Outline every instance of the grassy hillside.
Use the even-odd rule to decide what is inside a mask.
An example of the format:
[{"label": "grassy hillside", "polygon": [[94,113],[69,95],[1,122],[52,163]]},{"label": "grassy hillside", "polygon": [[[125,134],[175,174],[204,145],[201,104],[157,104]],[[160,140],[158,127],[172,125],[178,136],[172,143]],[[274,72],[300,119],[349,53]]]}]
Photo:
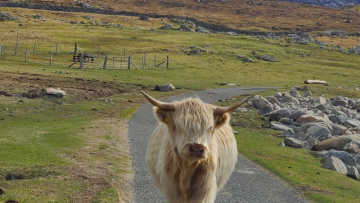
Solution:
[{"label": "grassy hillside", "polygon": [[[192,0],[153,0],[149,1],[127,0],[118,1],[116,0],[106,0],[102,1],[88,0],[87,3],[95,7],[115,10],[134,11],[144,13],[151,13],[180,15],[193,17],[199,20],[212,23],[225,25],[229,27],[257,31],[286,31],[297,30],[309,32],[313,31],[340,30],[354,32],[359,30],[360,17],[358,13],[351,12],[347,9],[332,8],[310,5],[287,2],[260,0],[255,1],[241,0],[226,0],[224,3],[219,0],[203,0],[199,2]],[[51,0],[45,2],[49,4],[77,6],[74,0]],[[37,0],[29,0],[25,2],[42,2]],[[351,19],[353,23],[345,23],[347,19]],[[273,30],[273,26],[278,28]]]},{"label": "grassy hillside", "polygon": [[[0,169],[0,184],[6,195],[0,195],[0,201],[15,199],[21,202],[79,202],[83,201],[88,202],[131,202],[131,160],[129,155],[126,137],[126,122],[144,100],[137,90],[145,88],[149,90],[156,84],[163,84],[169,82],[183,89],[168,93],[150,92],[154,97],[163,97],[187,91],[208,88],[218,88],[220,82],[232,82],[246,87],[255,86],[281,87],[280,91],[285,91],[294,86],[303,86],[304,79],[315,79],[326,80],[331,85],[305,85],[312,91],[314,96],[332,97],[336,95],[359,97],[359,82],[360,72],[358,55],[347,55],[336,51],[321,50],[317,44],[304,45],[289,43],[285,40],[262,39],[246,36],[232,36],[217,34],[186,33],[175,30],[147,30],[147,28],[157,28],[162,25],[161,19],[151,19],[147,21],[141,21],[134,17],[108,16],[93,14],[54,12],[20,9],[0,8],[0,12],[7,12],[20,18],[24,25],[20,27],[18,22],[10,21],[0,22],[0,43],[4,47],[0,59],[0,91],[11,94],[28,93],[50,87],[58,87],[66,91],[67,95],[60,99],[49,97],[33,99],[0,96],[0,146],[1,150]],[[261,156],[262,150],[276,152],[276,149],[269,150],[256,147],[255,143],[261,140],[261,145],[278,142],[273,131],[257,129],[256,125],[247,123],[238,136],[239,150],[250,158],[281,177],[294,187],[308,187],[312,178],[323,178],[323,176],[298,176],[309,164],[323,174],[320,164],[305,150],[301,155],[304,164],[300,167],[293,167],[295,176],[287,177],[288,170],[274,166],[266,160],[278,159],[276,153],[270,153],[267,157]],[[107,50],[110,56],[121,56],[125,50],[127,56],[131,56],[140,69],[120,70],[78,69],[78,64],[68,68],[72,61],[72,50],[76,41],[81,51],[96,55],[100,45],[102,57]],[[312,190],[304,191],[307,197],[317,202],[357,202],[360,181],[352,181],[352,187],[334,188],[330,189],[323,185],[335,185],[338,180],[333,179],[323,182],[314,179],[311,185]],[[124,24],[126,28],[85,24],[72,24],[67,21],[91,21]],[[155,54],[159,63],[169,55],[170,61],[169,69],[153,67]],[[277,58],[278,62],[268,62],[260,60],[252,53],[255,49],[259,56],[266,54]],[[288,147],[287,158],[281,160],[285,166],[298,156]],[[59,55],[53,55],[53,64],[49,66],[49,54],[59,42]],[[199,55],[189,55],[190,46],[207,49]],[[254,63],[243,63],[237,55],[243,55],[254,60]],[[147,57],[147,66],[142,70],[141,58],[146,51]],[[338,178],[338,173],[324,170],[324,174]],[[33,20],[34,14],[41,14],[46,20]],[[18,32],[18,55],[13,55]],[[256,119],[256,124],[262,123],[255,113],[247,115]],[[25,62],[25,49],[29,50],[28,61]],[[33,46],[36,41],[36,55],[32,54]],[[94,20],[86,20],[82,16],[91,16]],[[252,153],[255,146],[260,154]],[[172,22],[176,28],[180,25]]]}]

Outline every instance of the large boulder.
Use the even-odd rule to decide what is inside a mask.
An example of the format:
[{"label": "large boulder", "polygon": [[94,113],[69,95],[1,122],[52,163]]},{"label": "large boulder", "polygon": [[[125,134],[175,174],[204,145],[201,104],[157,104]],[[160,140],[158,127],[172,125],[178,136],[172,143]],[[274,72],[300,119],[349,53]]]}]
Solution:
[{"label": "large boulder", "polygon": [[285,95],[282,100],[282,103],[293,103],[297,105],[300,105],[299,99],[298,101],[296,98],[289,95]]},{"label": "large boulder", "polygon": [[342,162],[350,166],[356,166],[356,164],[355,160],[351,154],[347,152],[343,151],[335,150],[332,150],[328,151],[323,151],[319,153],[316,154],[316,156],[320,158],[324,157],[327,158],[331,157],[335,157],[339,158]]},{"label": "large boulder", "polygon": [[348,173],[347,169],[345,165],[339,158],[331,156],[332,157],[326,158],[326,159],[322,165],[322,167],[328,169],[336,171],[345,175]]},{"label": "large boulder", "polygon": [[261,109],[267,107],[273,107],[273,105],[266,99],[262,96],[260,95],[255,95],[253,99],[253,103],[256,108]]},{"label": "large boulder", "polygon": [[345,121],[344,125],[347,126],[355,128],[353,127],[359,127],[360,129],[360,121],[356,119],[349,119]]},{"label": "large boulder", "polygon": [[269,121],[278,121],[282,118],[290,118],[292,114],[290,110],[285,108],[281,108],[283,109],[275,110],[269,113]]},{"label": "large boulder", "polygon": [[332,102],[332,105],[335,106],[344,106],[344,108],[347,104],[347,99],[341,96],[338,96],[334,98]]},{"label": "large boulder", "polygon": [[318,151],[335,149],[336,150],[343,150],[345,145],[348,143],[349,143],[354,140],[360,142],[360,136],[358,135],[342,135],[344,136],[340,136],[329,139],[317,144],[314,148],[314,150]]},{"label": "large boulder", "polygon": [[300,123],[308,123],[321,122],[325,122],[330,124],[331,122],[331,121],[323,117],[311,115],[303,115],[301,116],[296,120]]}]

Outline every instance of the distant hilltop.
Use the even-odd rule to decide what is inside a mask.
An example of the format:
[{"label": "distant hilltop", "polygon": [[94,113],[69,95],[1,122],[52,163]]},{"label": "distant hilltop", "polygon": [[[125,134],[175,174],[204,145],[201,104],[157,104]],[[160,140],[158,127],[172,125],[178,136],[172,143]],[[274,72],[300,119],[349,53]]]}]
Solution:
[{"label": "distant hilltop", "polygon": [[294,2],[297,3],[310,4],[323,6],[330,7],[340,7],[354,5],[360,4],[360,0],[277,0],[280,1]]}]

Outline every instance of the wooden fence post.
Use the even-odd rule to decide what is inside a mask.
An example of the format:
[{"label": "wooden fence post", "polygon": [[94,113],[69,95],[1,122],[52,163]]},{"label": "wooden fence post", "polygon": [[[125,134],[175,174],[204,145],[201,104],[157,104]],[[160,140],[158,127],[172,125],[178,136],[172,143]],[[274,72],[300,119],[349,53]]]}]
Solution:
[{"label": "wooden fence post", "polygon": [[144,57],[145,67],[146,65],[146,53],[144,53]]},{"label": "wooden fence post", "polygon": [[56,44],[56,48],[55,55],[57,55],[58,51],[58,41]]},{"label": "wooden fence post", "polygon": [[50,52],[50,67],[52,64],[52,52]]},{"label": "wooden fence post", "polygon": [[33,51],[33,55],[35,55],[36,49],[36,43],[35,41]]},{"label": "wooden fence post", "polygon": [[28,49],[26,47],[25,58],[25,62],[27,62]]},{"label": "wooden fence post", "polygon": [[98,57],[100,57],[100,48],[101,48],[99,44],[98,53]]},{"label": "wooden fence post", "polygon": [[167,70],[169,67],[169,56],[167,56]]},{"label": "wooden fence post", "polygon": [[75,41],[74,54],[75,56],[77,53],[77,43]]},{"label": "wooden fence post", "polygon": [[126,51],[124,49],[124,58],[126,55]]},{"label": "wooden fence post", "polygon": [[104,69],[106,70],[106,66],[108,55],[108,51],[107,51],[105,56],[103,68]]},{"label": "wooden fence post", "polygon": [[84,58],[83,53],[81,53],[80,60],[80,69],[82,69],[84,64]]},{"label": "wooden fence post", "polygon": [[17,35],[17,39],[15,49],[15,55],[17,55],[18,41],[18,32]]},{"label": "wooden fence post", "polygon": [[131,56],[129,56],[128,59],[128,69],[130,69],[131,61]]},{"label": "wooden fence post", "polygon": [[142,56],[142,61],[143,69],[145,69],[145,58],[146,57]]}]

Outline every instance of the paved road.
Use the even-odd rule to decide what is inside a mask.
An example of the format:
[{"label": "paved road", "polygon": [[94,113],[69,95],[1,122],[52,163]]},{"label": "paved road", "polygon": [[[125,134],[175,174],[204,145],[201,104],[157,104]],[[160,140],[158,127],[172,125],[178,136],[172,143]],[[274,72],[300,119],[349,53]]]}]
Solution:
[{"label": "paved road", "polygon": [[[216,201],[218,203],[303,203],[308,202],[296,191],[290,188],[281,181],[264,171],[256,165],[252,163],[239,153],[236,169],[223,189],[218,195]],[[161,195],[156,190],[152,182],[151,177],[146,167],[145,159],[147,144],[152,131],[156,128],[157,122],[152,111],[152,105],[149,103],[145,103],[139,109],[129,124],[129,130],[130,150],[132,158],[133,169],[135,173],[134,183],[135,191],[135,198],[137,203],[161,203],[165,202]],[[213,103],[221,99],[227,98],[238,95],[262,90],[271,89],[266,87],[252,88],[246,88],[236,87],[234,88],[218,89],[199,91],[169,98],[163,101],[168,101],[180,100],[184,98],[197,96],[207,103]]]}]

